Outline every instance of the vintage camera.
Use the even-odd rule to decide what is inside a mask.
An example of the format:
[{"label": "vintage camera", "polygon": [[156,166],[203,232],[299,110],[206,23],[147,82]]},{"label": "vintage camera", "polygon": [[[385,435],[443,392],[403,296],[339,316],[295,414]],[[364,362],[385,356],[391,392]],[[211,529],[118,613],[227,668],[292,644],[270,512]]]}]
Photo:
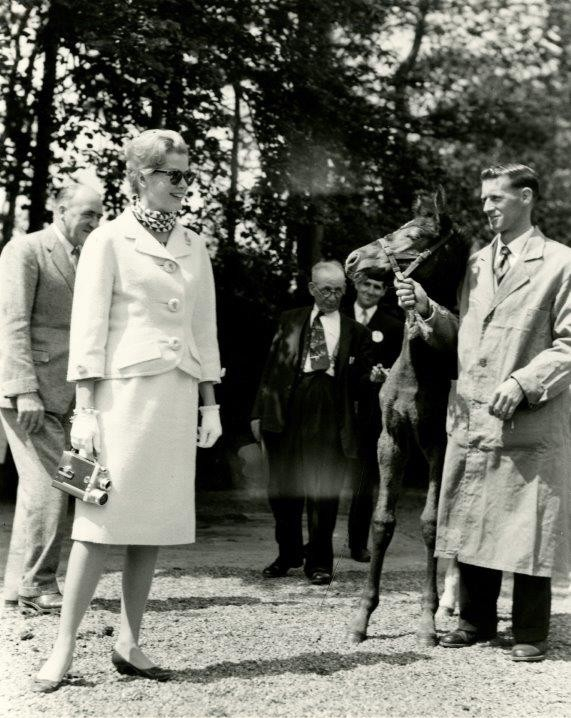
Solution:
[{"label": "vintage camera", "polygon": [[61,490],[85,502],[103,506],[108,501],[111,484],[107,470],[96,461],[82,457],[75,451],[64,451],[60,460],[57,476],[52,479],[52,486]]}]

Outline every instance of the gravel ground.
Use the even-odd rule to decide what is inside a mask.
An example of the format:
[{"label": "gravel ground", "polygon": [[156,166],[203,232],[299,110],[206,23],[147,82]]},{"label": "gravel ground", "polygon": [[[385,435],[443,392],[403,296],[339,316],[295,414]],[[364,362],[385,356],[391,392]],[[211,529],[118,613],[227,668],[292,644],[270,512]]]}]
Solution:
[{"label": "gravel ground", "polygon": [[[37,696],[27,691],[27,684],[48,651],[57,629],[57,617],[26,618],[11,610],[0,613],[0,677],[0,716],[33,716],[347,716],[571,716],[571,596],[561,587],[555,592],[549,660],[536,664],[517,664],[510,661],[509,597],[510,581],[506,579],[500,605],[500,633],[498,641],[461,650],[417,648],[414,632],[419,610],[422,552],[416,528],[418,501],[413,495],[405,508],[387,560],[382,601],[370,624],[370,639],[356,647],[348,644],[344,632],[361,590],[366,568],[347,559],[344,547],[345,517],[341,516],[335,540],[341,549],[337,575],[329,590],[309,585],[299,569],[283,580],[263,580],[259,569],[273,557],[271,518],[267,513],[233,503],[220,496],[202,514],[198,543],[192,547],[174,547],[162,552],[145,619],[143,645],[158,663],[176,669],[176,680],[165,684],[119,676],[109,662],[119,611],[120,552],[114,551],[80,635],[74,668],[81,676],[51,695]],[[455,627],[454,617],[440,622],[439,631]],[[6,545],[8,520],[3,513],[2,545]]]}]

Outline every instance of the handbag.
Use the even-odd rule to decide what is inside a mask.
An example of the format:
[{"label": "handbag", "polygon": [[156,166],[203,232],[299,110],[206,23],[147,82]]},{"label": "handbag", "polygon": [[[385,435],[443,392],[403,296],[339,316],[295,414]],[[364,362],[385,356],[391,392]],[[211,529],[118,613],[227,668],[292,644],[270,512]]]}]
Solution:
[{"label": "handbag", "polygon": [[101,506],[108,501],[111,482],[106,468],[93,459],[89,459],[82,456],[74,449],[64,451],[60,460],[56,476],[52,478],[51,485],[56,488],[85,502]]}]

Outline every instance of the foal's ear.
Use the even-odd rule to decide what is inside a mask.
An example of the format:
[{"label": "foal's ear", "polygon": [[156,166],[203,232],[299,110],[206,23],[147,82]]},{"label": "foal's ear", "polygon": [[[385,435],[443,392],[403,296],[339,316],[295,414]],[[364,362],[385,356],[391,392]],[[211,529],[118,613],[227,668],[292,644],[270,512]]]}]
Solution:
[{"label": "foal's ear", "polygon": [[437,215],[445,214],[446,210],[446,193],[442,185],[438,185],[435,191],[433,196],[434,208]]}]

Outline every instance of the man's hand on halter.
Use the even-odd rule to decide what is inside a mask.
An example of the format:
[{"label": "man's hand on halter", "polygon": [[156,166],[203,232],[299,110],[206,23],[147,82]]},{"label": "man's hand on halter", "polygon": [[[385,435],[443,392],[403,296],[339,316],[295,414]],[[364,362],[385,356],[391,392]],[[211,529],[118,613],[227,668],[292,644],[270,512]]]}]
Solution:
[{"label": "man's hand on halter", "polygon": [[416,310],[421,317],[427,317],[430,312],[430,308],[427,294],[419,283],[409,277],[401,282],[395,277],[394,284],[399,305],[403,310]]}]

